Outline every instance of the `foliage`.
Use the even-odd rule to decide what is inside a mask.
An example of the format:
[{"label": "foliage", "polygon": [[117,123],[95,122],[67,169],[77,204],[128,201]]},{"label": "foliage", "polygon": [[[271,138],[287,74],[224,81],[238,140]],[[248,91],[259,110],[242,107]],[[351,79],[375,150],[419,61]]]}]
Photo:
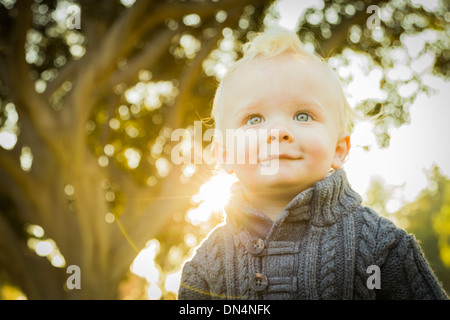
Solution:
[{"label": "foliage", "polygon": [[[207,116],[216,83],[216,65],[224,56],[236,60],[235,47],[246,38],[246,34],[257,29],[257,23],[271,1],[264,0],[182,1],[96,1],[34,0],[12,1],[2,0],[0,4],[0,108],[2,131],[2,147],[0,151],[0,191],[9,201],[6,207],[2,206],[0,217],[0,265],[30,299],[117,298],[119,282],[125,277],[133,260],[149,239],[164,235],[173,215],[182,214],[191,206],[190,199],[210,175],[210,168],[200,164],[188,175],[185,166],[172,164],[169,160],[174,143],[170,139],[172,130],[188,126],[194,121]],[[64,289],[65,266],[77,264],[83,272],[81,291]],[[33,234],[37,229],[40,235],[37,239]]]},{"label": "foliage", "polygon": [[380,214],[395,221],[401,221],[401,227],[405,228],[409,233],[413,234],[418,241],[423,251],[425,256],[436,275],[443,285],[446,291],[450,293],[450,258],[449,254],[450,242],[450,217],[449,213],[450,199],[450,180],[440,172],[439,168],[435,166],[428,172],[428,187],[424,189],[414,201],[403,206],[397,211],[389,214],[385,209],[386,205],[393,193],[385,191],[393,188],[387,186],[380,180],[374,180],[367,194],[367,199],[365,204],[374,208]]},{"label": "foliage", "polygon": [[[387,2],[379,0],[349,1],[344,0],[334,1],[328,0],[319,8],[309,8],[299,22],[299,36],[314,46],[317,51],[327,58],[339,57],[339,61],[334,61],[337,69],[347,67],[352,59],[350,52],[356,52],[367,56],[367,65],[360,67],[367,73],[376,70],[380,72],[380,89],[383,93],[382,97],[358,101],[356,108],[368,116],[379,115],[375,130],[378,143],[383,146],[389,146],[389,127],[399,126],[409,121],[409,108],[420,92],[431,93],[431,89],[422,76],[429,71],[446,78],[450,77],[450,31],[449,16],[450,4],[447,0],[433,7],[427,2],[396,0]],[[348,84],[353,80],[353,76],[351,72],[342,79]],[[428,65],[427,60],[433,61]]]},{"label": "foliage", "polygon": [[427,189],[423,190],[417,200],[405,206],[399,210],[398,215],[406,217],[408,223],[405,229],[414,235],[419,241],[426,257],[429,260],[432,267],[439,279],[443,284],[446,291],[450,293],[450,217],[449,213],[450,199],[450,180],[441,173],[438,167],[434,167],[429,174],[429,184]]}]

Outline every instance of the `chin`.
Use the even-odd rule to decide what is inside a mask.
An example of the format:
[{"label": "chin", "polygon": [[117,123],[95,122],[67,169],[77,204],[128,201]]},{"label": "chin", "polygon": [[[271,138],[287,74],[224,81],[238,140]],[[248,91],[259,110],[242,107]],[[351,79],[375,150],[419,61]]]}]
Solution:
[{"label": "chin", "polygon": [[265,175],[259,174],[258,179],[259,180],[280,184],[284,184],[291,185],[296,184],[308,179],[308,175],[303,168],[297,167],[292,165],[290,166],[282,165],[280,164],[274,174],[269,174]]},{"label": "chin", "polygon": [[298,191],[297,194],[315,185],[319,181],[325,178],[326,174],[318,173],[314,175],[311,175],[306,172],[302,172],[302,170],[284,170],[287,168],[280,168],[280,170],[277,174],[273,175],[259,176],[255,180],[255,184],[263,185],[267,188],[273,188],[273,189]]},{"label": "chin", "polygon": [[295,193],[299,193],[309,187],[311,183],[309,183],[300,177],[291,174],[289,175],[279,174],[281,175],[265,176],[260,176],[257,183],[261,186],[275,190],[283,190],[290,191]]},{"label": "chin", "polygon": [[[292,195],[295,195],[313,186],[318,181],[322,180],[325,176],[318,172],[321,170],[314,168],[306,168],[298,166],[294,166],[280,165],[276,173],[272,175],[262,175],[256,167],[246,169],[236,172],[238,179],[245,185],[254,190],[259,190],[262,192],[269,192],[267,191],[285,193]],[[316,172],[317,174],[312,176],[309,172]]]}]

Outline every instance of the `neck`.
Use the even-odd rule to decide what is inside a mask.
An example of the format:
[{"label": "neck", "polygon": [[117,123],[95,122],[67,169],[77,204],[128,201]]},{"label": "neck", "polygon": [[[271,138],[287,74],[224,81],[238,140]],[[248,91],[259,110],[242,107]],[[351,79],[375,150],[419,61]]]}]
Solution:
[{"label": "neck", "polygon": [[268,216],[271,220],[275,221],[284,209],[292,200],[297,194],[289,195],[283,194],[282,196],[273,192],[263,193],[256,193],[248,192],[244,187],[243,192],[244,196],[249,203],[256,209]]},{"label": "neck", "polygon": [[361,198],[351,187],[343,170],[337,170],[337,171],[318,182],[312,187],[283,200],[267,192],[263,195],[246,192],[243,185],[238,183],[234,185],[232,189],[233,193],[229,203],[225,209],[227,216],[227,220],[236,227],[255,228],[259,230],[260,224],[253,222],[258,221],[271,219],[277,223],[283,223],[284,219],[289,218],[289,221],[309,221],[313,225],[319,227],[329,226],[337,221],[347,214],[351,212],[361,204]]}]

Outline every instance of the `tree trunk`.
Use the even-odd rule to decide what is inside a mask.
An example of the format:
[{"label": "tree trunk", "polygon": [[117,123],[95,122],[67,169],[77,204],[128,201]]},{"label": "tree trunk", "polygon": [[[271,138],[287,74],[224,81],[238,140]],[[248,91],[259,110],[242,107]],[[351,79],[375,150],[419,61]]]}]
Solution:
[{"label": "tree trunk", "polygon": [[[9,98],[14,104],[19,117],[20,131],[17,144],[11,152],[0,148],[0,191],[13,202],[14,214],[8,214],[5,207],[0,210],[0,265],[30,299],[118,299],[118,287],[134,258],[147,241],[156,236],[175,211],[184,212],[190,207],[190,199],[204,181],[202,174],[198,174],[186,184],[180,182],[181,169],[175,166],[166,178],[160,179],[157,188],[151,189],[135,182],[129,174],[111,164],[106,167],[99,166],[98,159],[89,145],[85,127],[95,107],[103,98],[115,95],[114,88],[118,83],[130,83],[138,71],[158,64],[162,55],[167,53],[175,33],[184,31],[182,26],[177,32],[166,29],[156,33],[139,52],[135,54],[137,41],[149,34],[152,29],[159,30],[169,18],[181,20],[183,16],[195,12],[205,20],[214,19],[218,10],[227,10],[233,13],[224,24],[217,26],[216,35],[202,45],[202,50],[190,66],[186,66],[180,82],[180,93],[167,120],[173,126],[181,126],[189,94],[202,77],[202,62],[217,44],[223,28],[236,26],[244,6],[251,4],[265,6],[270,0],[227,0],[205,4],[190,2],[175,4],[139,0],[104,31],[103,38],[96,34],[98,23],[83,16],[83,30],[88,41],[86,54],[79,60],[72,60],[59,70],[56,78],[48,82],[45,92],[38,94],[30,76],[33,66],[26,62],[24,46],[27,42],[27,32],[32,26],[32,0],[21,0],[17,4],[12,32],[9,37],[10,47],[6,55],[0,51],[0,82],[9,89]],[[45,231],[44,239],[54,240],[66,262],[63,267],[53,267],[46,257],[39,257],[26,243],[30,236],[23,233],[28,224],[40,225]],[[54,111],[49,101],[57,90],[68,80],[73,86],[63,99],[61,111]],[[65,271],[70,264],[80,267],[81,289],[67,289],[66,280],[71,276]],[[19,160],[23,147],[29,147],[34,156],[30,172],[22,170]],[[122,208],[113,223],[107,222],[104,216],[118,206]],[[128,69],[120,70],[117,65],[118,60],[129,59]],[[199,165],[196,172],[203,172],[206,168]],[[111,199],[111,191],[115,192],[116,199]],[[109,185],[118,185],[113,191]]]}]

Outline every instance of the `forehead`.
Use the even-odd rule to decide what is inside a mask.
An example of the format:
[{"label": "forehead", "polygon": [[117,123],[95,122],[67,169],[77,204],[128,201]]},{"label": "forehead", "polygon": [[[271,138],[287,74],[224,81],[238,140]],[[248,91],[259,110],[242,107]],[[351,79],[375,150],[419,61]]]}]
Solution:
[{"label": "forehead", "polygon": [[227,110],[226,115],[231,114],[231,109],[242,108],[260,101],[277,102],[282,103],[289,99],[305,101],[313,99],[320,101],[324,106],[331,107],[336,105],[336,86],[330,73],[323,62],[316,57],[296,54],[287,54],[268,58],[257,58],[251,61],[246,62],[233,71],[226,77],[223,90],[224,95],[223,102]]}]

